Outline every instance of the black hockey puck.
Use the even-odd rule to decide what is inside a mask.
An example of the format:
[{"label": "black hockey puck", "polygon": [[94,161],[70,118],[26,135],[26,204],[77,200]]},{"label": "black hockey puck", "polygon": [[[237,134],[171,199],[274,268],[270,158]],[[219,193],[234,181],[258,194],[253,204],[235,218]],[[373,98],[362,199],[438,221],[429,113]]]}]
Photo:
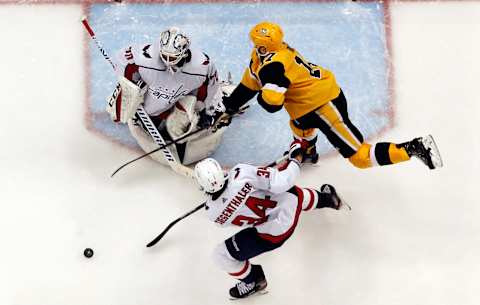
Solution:
[{"label": "black hockey puck", "polygon": [[93,256],[94,252],[91,248],[87,248],[83,251],[85,252],[83,253],[85,257],[90,258]]}]

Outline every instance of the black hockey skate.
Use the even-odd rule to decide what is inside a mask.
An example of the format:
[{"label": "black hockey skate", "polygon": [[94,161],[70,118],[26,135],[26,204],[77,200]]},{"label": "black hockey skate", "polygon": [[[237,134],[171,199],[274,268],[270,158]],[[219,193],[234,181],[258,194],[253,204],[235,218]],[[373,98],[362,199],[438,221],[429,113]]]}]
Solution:
[{"label": "black hockey skate", "polygon": [[[315,144],[312,146],[308,146],[310,147],[306,148],[303,154],[303,159],[302,163],[308,163],[315,164],[318,162],[319,158],[319,154],[317,153]],[[284,156],[288,155],[289,151],[285,151],[283,154]]]},{"label": "black hockey skate", "polygon": [[267,286],[267,282],[261,266],[252,264],[252,268],[250,274],[243,280],[239,282],[233,287],[229,291],[230,295],[232,299],[238,299],[245,298],[254,294],[259,293],[266,293],[265,289]]},{"label": "black hockey skate", "polygon": [[351,210],[351,208],[337,193],[335,189],[332,185],[327,184],[323,184],[320,188],[320,193],[319,204],[321,204],[321,207],[316,207],[318,208],[325,207],[329,207],[338,210]]},{"label": "black hockey skate", "polygon": [[404,147],[407,152],[409,156],[414,156],[421,160],[425,164],[431,169],[442,167],[443,163],[437,146],[432,136],[428,135],[429,136],[416,138],[408,142],[400,144],[399,147]]},{"label": "black hockey skate", "polygon": [[303,163],[308,162],[315,164],[317,163],[319,159],[319,155],[316,150],[316,146],[314,143],[314,145],[307,148],[304,154],[304,156]]}]

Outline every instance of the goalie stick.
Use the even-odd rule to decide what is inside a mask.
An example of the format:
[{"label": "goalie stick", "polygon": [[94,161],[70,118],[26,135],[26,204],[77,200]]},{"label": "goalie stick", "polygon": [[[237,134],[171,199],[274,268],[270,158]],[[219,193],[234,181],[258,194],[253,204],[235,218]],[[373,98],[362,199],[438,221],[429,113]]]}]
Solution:
[{"label": "goalie stick", "polygon": [[159,149],[163,154],[169,165],[174,171],[186,177],[193,178],[193,170],[177,161],[172,153],[165,143],[165,141],[147,113],[144,110],[143,106],[139,106],[136,113],[142,122],[148,132],[156,144],[163,148]]},{"label": "goalie stick", "polygon": [[[153,123],[151,119],[145,111],[141,105],[137,110],[137,114],[149,133],[153,140],[161,147],[164,146],[161,150],[170,167],[176,172],[187,177],[192,178],[193,173],[192,169],[179,163],[165,144],[165,141]],[[84,15],[81,20],[81,21],[88,33],[102,54],[104,58],[108,61],[114,70],[116,72],[116,67],[108,55],[108,54],[96,37],[95,33],[89,24],[87,19]],[[114,89],[120,93],[120,88]]]},{"label": "goalie stick", "polygon": [[[175,224],[206,206],[206,202],[203,202],[203,203],[199,205],[192,210],[171,222],[161,233],[146,245],[148,248],[153,246],[159,242],[164,236]],[[288,157],[288,155],[284,155],[286,156],[283,156],[279,159],[267,165],[266,167],[271,167],[279,164],[286,160]]]},{"label": "goalie stick", "polygon": [[[136,161],[152,154],[170,145],[178,143],[178,142],[188,138],[193,135],[211,128],[215,131],[221,128],[223,126],[219,126],[222,124],[223,120],[220,118],[214,125],[207,128],[200,128],[194,131],[184,135],[159,147],[136,158],[129,161],[122,165],[113,172],[110,177],[113,178],[113,176],[125,167],[132,163]],[[223,118],[227,120],[234,117],[239,114],[242,114],[250,105],[245,105],[240,108],[238,112]]]}]

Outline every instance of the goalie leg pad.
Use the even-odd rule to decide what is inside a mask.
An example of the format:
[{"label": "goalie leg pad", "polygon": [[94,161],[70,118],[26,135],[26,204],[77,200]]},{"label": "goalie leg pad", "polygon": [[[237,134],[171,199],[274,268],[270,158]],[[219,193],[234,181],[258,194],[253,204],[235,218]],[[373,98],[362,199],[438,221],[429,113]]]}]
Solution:
[{"label": "goalie leg pad", "polygon": [[220,144],[223,134],[226,129],[227,128],[223,128],[213,133],[208,130],[203,131],[205,132],[200,132],[187,140],[186,147],[183,163],[186,164],[190,164],[196,162],[209,156],[217,149]]},{"label": "goalie leg pad", "polygon": [[174,139],[191,132],[196,128],[199,118],[198,114],[195,110],[195,107],[197,100],[195,96],[188,95],[179,100],[176,104],[173,111],[169,116],[166,123],[168,134]]},{"label": "goalie leg pad", "polygon": [[[129,120],[128,123],[129,129],[132,135],[135,139],[140,147],[141,147],[143,151],[148,152],[152,151],[159,147],[153,140],[151,136],[145,132],[141,126],[134,124],[133,120]],[[148,156],[150,156],[153,160],[165,165],[168,165],[168,163],[161,151],[158,151]],[[178,155],[176,150],[175,145],[170,145],[169,148],[174,157],[178,160]]]},{"label": "goalie leg pad", "polygon": [[[217,148],[220,144],[223,133],[226,128],[223,128],[212,134],[210,131],[200,132],[187,140],[189,141],[185,143],[185,151],[183,152],[183,164],[188,165],[210,156]],[[133,120],[129,120],[128,123],[129,129],[132,135],[136,140],[138,144],[145,152],[149,152],[159,147],[152,139],[150,135],[147,134],[141,126],[135,124]],[[168,165],[168,163],[160,150],[150,155],[150,157],[161,164]],[[180,158],[175,144],[168,146],[171,152],[178,161]]]}]

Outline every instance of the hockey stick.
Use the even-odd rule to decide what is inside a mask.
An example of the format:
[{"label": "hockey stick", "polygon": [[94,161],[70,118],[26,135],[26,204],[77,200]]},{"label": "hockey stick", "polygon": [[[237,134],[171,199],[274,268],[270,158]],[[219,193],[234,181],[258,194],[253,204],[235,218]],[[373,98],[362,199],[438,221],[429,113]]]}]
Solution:
[{"label": "hockey stick", "polygon": [[[111,177],[112,177],[123,168],[136,161],[152,154],[170,145],[175,144],[200,132],[203,131],[207,130],[209,128],[201,128],[194,131],[184,135],[157,148],[138,157],[127,162],[115,170],[111,175]],[[245,105],[239,109],[239,111],[225,118],[227,119],[231,118],[239,114],[244,112],[248,107],[249,109],[249,105]],[[215,130],[217,130],[222,127],[217,127],[223,122],[219,120],[213,126],[209,127]]]},{"label": "hockey stick", "polygon": [[[175,224],[206,206],[206,202],[203,202],[203,203],[199,205],[192,210],[180,217],[171,222],[161,233],[145,246],[147,247],[151,247],[158,243],[164,236]],[[267,165],[266,167],[272,167],[279,164],[288,158],[288,155],[284,155],[286,156],[283,156],[279,159]]]},{"label": "hockey stick", "polygon": [[[151,119],[145,111],[141,105],[137,110],[137,113],[150,135],[155,142],[160,146],[164,146],[161,150],[170,167],[176,172],[183,175],[192,178],[192,169],[179,163],[175,158],[171,152],[165,145],[165,141],[153,123]],[[82,23],[90,36],[95,43],[105,59],[109,62],[115,72],[116,67],[101,44],[97,39],[95,34],[93,30],[89,24],[87,19],[84,15],[81,20]]]},{"label": "hockey stick", "polygon": [[147,113],[146,113],[142,105],[137,110],[137,114],[140,119],[156,144],[163,148],[160,149],[162,152],[170,167],[176,172],[189,178],[193,178],[193,170],[190,168],[179,163],[171,152],[167,147],[165,141]]},{"label": "hockey stick", "polygon": [[199,129],[195,131],[190,133],[189,133],[174,140],[164,144],[157,148],[136,158],[129,161],[122,165],[113,172],[110,177],[113,178],[113,176],[125,167],[134,162],[152,154],[173,144],[175,144],[193,135],[202,131],[207,130],[205,129]]},{"label": "hockey stick", "polygon": [[86,17],[87,16],[83,16],[81,20],[82,23],[92,39],[95,43],[105,59],[109,62],[113,69],[116,70],[116,68],[114,64],[111,60],[107,53],[101,44],[97,39],[95,34],[90,26]]},{"label": "hockey stick", "polygon": [[196,207],[192,210],[188,212],[182,216],[178,218],[172,222],[154,239],[149,243],[148,243],[146,247],[151,247],[153,246],[160,241],[167,232],[177,223],[183,219],[187,217],[201,209],[205,207],[206,203],[207,202],[203,202],[203,203]]}]

